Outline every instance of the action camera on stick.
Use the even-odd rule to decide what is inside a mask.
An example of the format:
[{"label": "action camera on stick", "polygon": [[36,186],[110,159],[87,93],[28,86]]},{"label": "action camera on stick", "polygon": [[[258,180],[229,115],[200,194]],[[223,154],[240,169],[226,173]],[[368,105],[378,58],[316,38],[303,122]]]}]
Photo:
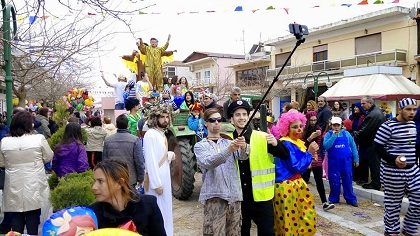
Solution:
[{"label": "action camera on stick", "polygon": [[294,23],[295,24],[289,24],[289,29],[290,33],[291,33],[295,36],[297,40],[301,40],[303,36],[303,35],[307,35],[309,34],[308,27],[306,25],[302,25]]}]

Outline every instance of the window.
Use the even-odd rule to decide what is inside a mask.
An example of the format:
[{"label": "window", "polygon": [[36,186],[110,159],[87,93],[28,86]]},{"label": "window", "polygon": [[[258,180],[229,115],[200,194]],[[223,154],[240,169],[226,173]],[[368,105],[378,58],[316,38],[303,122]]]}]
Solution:
[{"label": "window", "polygon": [[374,34],[366,36],[355,38],[355,55],[359,55],[369,53],[377,52],[381,51],[381,33],[377,33],[379,34]]},{"label": "window", "polygon": [[323,45],[319,46],[313,47],[313,62],[323,61],[328,59],[328,45]]},{"label": "window", "polygon": [[174,67],[169,67],[165,68],[167,69],[166,73],[167,72],[165,76],[169,78],[170,77],[174,77],[176,74],[176,68]]},{"label": "window", "polygon": [[263,67],[245,70],[238,71],[236,72],[237,84],[235,84],[239,87],[257,86],[259,85],[263,86],[263,81],[265,81],[266,70],[267,71],[269,67],[267,66]]},{"label": "window", "polygon": [[201,72],[196,72],[195,75],[196,75],[196,79],[201,79]]},{"label": "window", "polygon": [[[277,54],[275,57],[276,68],[282,67],[284,63],[285,63],[287,58],[288,58],[291,53],[290,52],[286,52],[288,53]],[[291,60],[289,60],[287,64],[286,65],[286,66],[290,66],[291,64]]]},{"label": "window", "polygon": [[204,78],[210,78],[210,71],[208,70],[207,69],[204,73]]}]

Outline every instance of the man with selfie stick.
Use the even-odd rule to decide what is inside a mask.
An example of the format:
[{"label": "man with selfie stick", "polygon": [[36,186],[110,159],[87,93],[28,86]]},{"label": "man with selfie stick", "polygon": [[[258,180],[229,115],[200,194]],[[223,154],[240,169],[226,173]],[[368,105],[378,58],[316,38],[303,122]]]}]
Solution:
[{"label": "man with selfie stick", "polygon": [[253,130],[248,126],[243,136],[237,135],[242,132],[248,120],[251,107],[247,101],[243,100],[238,100],[230,104],[227,111],[228,117],[235,128],[233,135],[235,140],[244,136],[246,143],[250,145],[250,150],[249,159],[243,160],[238,160],[237,165],[239,169],[240,180],[242,189],[243,201],[241,205],[242,211],[242,218],[241,235],[250,235],[251,221],[254,221],[258,229],[258,235],[266,235],[270,236],[274,235],[274,213],[272,200],[274,196],[275,173],[274,157],[278,157],[284,159],[288,159],[290,155],[286,146],[272,135],[261,131]]},{"label": "man with selfie stick", "polygon": [[241,235],[250,235],[251,219],[256,223],[258,230],[258,235],[265,235],[270,236],[274,235],[274,214],[272,198],[274,197],[274,183],[275,177],[273,156],[281,158],[289,158],[289,152],[286,146],[281,142],[274,138],[273,134],[267,134],[263,132],[253,130],[249,128],[250,122],[257,112],[271,89],[278,80],[279,76],[295,51],[299,45],[305,41],[303,35],[308,35],[308,30],[306,26],[295,24],[290,24],[289,28],[298,41],[278,73],[274,79],[254,111],[251,116],[249,116],[251,108],[249,104],[244,100],[239,100],[231,103],[228,108],[228,115],[235,128],[233,135],[234,139],[241,136],[245,137],[246,143],[251,145],[251,152],[248,160],[240,161],[238,163],[240,173],[242,190],[244,200],[242,203],[242,220]]}]

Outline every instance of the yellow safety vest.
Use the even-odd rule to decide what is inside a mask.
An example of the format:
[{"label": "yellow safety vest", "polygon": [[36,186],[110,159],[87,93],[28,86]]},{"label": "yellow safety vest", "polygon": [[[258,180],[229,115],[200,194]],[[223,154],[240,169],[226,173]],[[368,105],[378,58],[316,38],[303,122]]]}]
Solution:
[{"label": "yellow safety vest", "polygon": [[[267,146],[266,133],[264,132],[253,130],[251,135],[250,142],[250,156],[249,156],[251,176],[252,180],[253,194],[254,201],[258,202],[271,200],[274,196],[275,170],[274,157],[268,153]],[[233,133],[229,133],[228,136],[233,137]]]},{"label": "yellow safety vest", "polygon": [[250,154],[249,158],[252,181],[253,193],[254,201],[258,202],[271,200],[274,196],[275,172],[275,166],[272,155],[268,153],[267,146],[266,133],[259,131],[253,130],[251,135],[250,144]]}]

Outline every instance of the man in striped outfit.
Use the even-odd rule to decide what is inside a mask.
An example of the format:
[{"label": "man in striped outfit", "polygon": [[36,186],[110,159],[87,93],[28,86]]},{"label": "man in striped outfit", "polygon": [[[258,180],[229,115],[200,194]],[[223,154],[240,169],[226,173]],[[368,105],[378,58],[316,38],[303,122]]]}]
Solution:
[{"label": "man in striped outfit", "polygon": [[377,154],[381,159],[380,177],[384,192],[384,201],[385,213],[384,217],[385,235],[399,235],[400,229],[400,223],[399,218],[402,199],[406,193],[410,203],[403,225],[403,235],[418,235],[418,227],[420,223],[420,170],[416,158],[415,152],[416,138],[416,127],[413,119],[417,111],[417,104],[416,100],[409,98],[404,98],[399,103],[398,116],[382,124],[376,134],[374,142],[374,147]]}]

